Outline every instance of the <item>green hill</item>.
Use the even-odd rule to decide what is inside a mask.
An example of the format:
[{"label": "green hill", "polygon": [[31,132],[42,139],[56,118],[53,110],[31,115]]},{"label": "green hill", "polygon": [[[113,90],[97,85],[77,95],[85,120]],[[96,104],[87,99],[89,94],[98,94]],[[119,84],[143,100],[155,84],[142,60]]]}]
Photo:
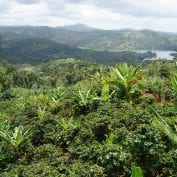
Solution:
[{"label": "green hill", "polygon": [[88,27],[81,24],[76,25],[62,27],[53,28],[45,26],[38,27],[30,26],[16,26],[12,27],[0,26],[0,33],[9,33],[22,34],[29,35],[41,38],[48,39],[52,40],[56,42],[66,44],[71,46],[88,48],[92,49],[103,50],[150,50],[154,49],[159,50],[177,50],[177,35],[175,34],[158,32],[149,30],[133,30],[129,29],[121,30],[100,30]]},{"label": "green hill", "polygon": [[107,64],[112,64],[120,62],[127,61],[131,62],[140,61],[147,57],[151,57],[155,54],[150,53],[152,52],[144,53],[140,54],[135,52],[121,52],[99,51],[86,49],[82,49],[75,47],[71,47],[68,45],[64,44],[60,44],[54,41],[49,40],[35,37],[30,36],[32,35],[20,34],[1,34],[0,37],[0,58],[8,61],[12,63],[25,63],[27,62],[35,64],[49,61],[50,60],[62,59],[69,58],[75,58],[85,60],[90,60],[98,63]]}]

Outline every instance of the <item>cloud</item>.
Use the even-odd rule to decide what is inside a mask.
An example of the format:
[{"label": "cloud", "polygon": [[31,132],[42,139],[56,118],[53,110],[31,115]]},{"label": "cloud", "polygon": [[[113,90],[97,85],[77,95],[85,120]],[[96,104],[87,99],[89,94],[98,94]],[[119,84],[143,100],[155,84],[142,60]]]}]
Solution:
[{"label": "cloud", "polygon": [[102,0],[88,0],[90,1],[85,1],[85,2],[96,5],[96,6],[101,7],[105,9],[109,9],[111,11],[118,13],[129,15],[142,17],[143,16],[166,17],[177,17],[177,10],[176,12],[177,1],[175,0],[132,0],[116,0],[112,1]]},{"label": "cloud", "polygon": [[105,9],[106,9],[113,12],[118,13],[140,17],[145,16],[145,17],[149,16],[160,17],[177,17],[177,9],[176,11],[177,1],[175,0],[128,0],[114,0],[110,1],[106,0],[57,0],[50,1],[48,0],[42,0],[45,2],[52,2],[49,4],[53,4],[53,6],[58,5],[61,3],[70,4],[74,4],[81,5],[86,4],[93,5],[100,8]]},{"label": "cloud", "polygon": [[23,4],[31,4],[38,3],[42,0],[12,0],[12,1]]},{"label": "cloud", "polygon": [[104,0],[0,0],[0,25],[40,25],[59,26],[73,24],[78,22],[83,23],[99,28],[111,29],[126,28],[135,28],[137,29],[148,28],[156,30],[171,31],[177,31],[177,23],[176,25],[177,17],[177,9],[176,11],[177,4],[177,0],[114,0],[110,1]]},{"label": "cloud", "polygon": [[7,1],[1,0],[0,1],[0,14],[5,13],[11,8],[11,3],[10,5]]}]

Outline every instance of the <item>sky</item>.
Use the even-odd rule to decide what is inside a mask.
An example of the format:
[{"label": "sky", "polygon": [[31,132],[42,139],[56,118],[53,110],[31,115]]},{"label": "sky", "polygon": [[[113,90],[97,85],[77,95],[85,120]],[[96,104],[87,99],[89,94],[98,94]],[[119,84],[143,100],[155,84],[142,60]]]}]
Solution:
[{"label": "sky", "polygon": [[150,29],[158,31],[162,31],[177,32],[177,0],[0,0],[0,25],[23,25],[46,26],[53,26],[51,27],[59,26],[70,25],[78,23],[82,23],[96,28],[111,29],[133,28],[136,29]]}]

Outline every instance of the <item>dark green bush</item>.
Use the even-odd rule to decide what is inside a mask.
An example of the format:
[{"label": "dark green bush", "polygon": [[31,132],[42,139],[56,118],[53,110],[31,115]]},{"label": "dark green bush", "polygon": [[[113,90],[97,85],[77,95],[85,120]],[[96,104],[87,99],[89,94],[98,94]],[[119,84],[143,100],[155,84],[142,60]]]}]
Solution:
[{"label": "dark green bush", "polygon": [[68,175],[66,176],[71,177],[105,177],[106,175],[104,173],[104,169],[101,167],[95,164],[90,164],[85,162],[79,161],[74,161],[70,166],[69,164],[68,171]]}]

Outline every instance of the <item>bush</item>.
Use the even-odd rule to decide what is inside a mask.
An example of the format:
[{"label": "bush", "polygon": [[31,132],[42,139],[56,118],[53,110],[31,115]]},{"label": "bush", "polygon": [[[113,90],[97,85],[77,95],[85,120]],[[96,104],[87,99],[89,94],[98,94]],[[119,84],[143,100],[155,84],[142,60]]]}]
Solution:
[{"label": "bush", "polygon": [[163,142],[162,139],[161,135],[159,131],[153,127],[146,125],[141,125],[130,135],[129,140],[129,145],[130,151],[133,156],[134,161],[145,170],[146,173],[151,174],[149,173],[155,171],[156,167],[158,164],[161,157],[161,154],[165,152],[165,149],[166,147]]},{"label": "bush", "polygon": [[69,164],[68,171],[68,175],[66,176],[71,177],[106,177],[106,175],[104,173],[103,168],[95,164],[91,164],[80,161],[74,161],[70,166]]}]

